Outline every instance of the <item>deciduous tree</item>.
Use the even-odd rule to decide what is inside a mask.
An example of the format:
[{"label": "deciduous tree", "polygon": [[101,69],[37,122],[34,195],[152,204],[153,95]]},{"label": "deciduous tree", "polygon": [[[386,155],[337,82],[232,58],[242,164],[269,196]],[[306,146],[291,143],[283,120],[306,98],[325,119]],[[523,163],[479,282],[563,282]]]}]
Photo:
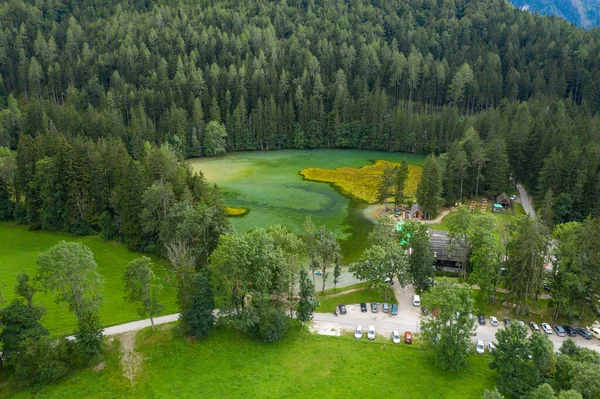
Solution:
[{"label": "deciduous tree", "polygon": [[154,317],[164,310],[164,306],[158,301],[158,296],[163,290],[162,284],[158,283],[158,278],[152,270],[152,263],[150,258],[144,256],[134,260],[127,265],[123,277],[125,284],[125,294],[124,299],[129,302],[139,304],[138,310],[138,315],[142,318],[149,317],[152,325],[154,331]]},{"label": "deciduous tree", "polygon": [[471,332],[475,329],[474,320],[470,316],[474,311],[474,301],[468,288],[462,288],[455,280],[448,278],[440,278],[432,288],[423,294],[421,299],[423,306],[430,310],[429,314],[421,317],[421,328],[424,341],[433,348],[434,360],[437,366],[445,370],[460,370],[467,366],[466,359],[469,353],[471,345]]},{"label": "deciduous tree", "polygon": [[102,298],[99,289],[104,281],[97,271],[97,266],[92,251],[86,246],[80,243],[62,241],[39,255],[37,262],[39,267],[36,279],[46,292],[55,292],[57,303],[66,302],[79,320],[87,308],[97,308]]},{"label": "deciduous tree", "polygon": [[218,121],[212,120],[206,127],[204,134],[204,139],[203,148],[205,156],[214,156],[224,154],[226,151],[226,143],[227,133],[224,125]]}]

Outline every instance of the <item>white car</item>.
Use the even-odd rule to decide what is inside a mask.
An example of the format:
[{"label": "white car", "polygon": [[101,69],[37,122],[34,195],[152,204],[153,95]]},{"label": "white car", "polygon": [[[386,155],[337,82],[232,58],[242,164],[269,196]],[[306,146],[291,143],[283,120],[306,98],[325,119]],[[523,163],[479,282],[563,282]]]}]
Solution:
[{"label": "white car", "polygon": [[484,354],[485,350],[485,348],[482,340],[477,340],[476,349],[477,354]]},{"label": "white car", "polygon": [[541,326],[541,327],[546,334],[553,334],[553,333],[552,329],[550,325],[546,323],[542,323]]},{"label": "white car", "polygon": [[488,351],[491,352],[495,350],[496,349],[496,345],[492,342],[491,341],[488,345]]},{"label": "white car", "polygon": [[412,297],[413,306],[418,307],[420,306],[420,296],[416,294]]},{"label": "white car", "polygon": [[490,319],[490,324],[493,326],[498,326],[498,319],[494,316],[490,316],[489,321]]},{"label": "white car", "polygon": [[392,333],[392,340],[394,344],[399,344],[400,342],[400,338],[399,334],[397,330],[394,330]]},{"label": "white car", "polygon": [[375,327],[371,325],[371,326],[368,327],[368,339],[370,340],[374,340],[375,338]]},{"label": "white car", "polygon": [[362,325],[358,325],[355,331],[355,333],[354,335],[356,339],[358,339],[362,338]]}]

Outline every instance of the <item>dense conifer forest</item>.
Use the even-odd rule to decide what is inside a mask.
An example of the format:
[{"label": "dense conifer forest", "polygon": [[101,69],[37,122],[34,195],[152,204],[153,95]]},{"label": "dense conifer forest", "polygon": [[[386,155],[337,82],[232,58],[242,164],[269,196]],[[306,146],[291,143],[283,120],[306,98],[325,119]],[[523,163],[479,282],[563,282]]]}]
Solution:
[{"label": "dense conifer forest", "polygon": [[[600,32],[581,30],[560,19],[539,17],[516,9],[505,1],[355,0],[299,1],[109,1],[11,0],[0,4],[0,145],[19,152],[15,155],[4,151],[0,195],[4,205],[24,194],[25,204],[15,212],[3,210],[4,218],[19,217],[32,227],[74,230],[80,220],[86,220],[82,229],[97,228],[102,212],[118,214],[119,197],[111,194],[118,181],[104,176],[104,194],[95,182],[86,189],[68,177],[85,168],[94,181],[96,169],[106,173],[107,158],[120,155],[138,169],[148,153],[160,147],[175,159],[229,151],[292,148],[350,147],[442,154],[445,201],[452,204],[458,197],[458,182],[464,180],[463,194],[488,193],[495,196],[509,185],[509,176],[526,184],[539,200],[561,209],[555,221],[579,220],[591,213],[600,214],[600,121],[596,113],[600,110]],[[40,217],[45,199],[61,209],[49,210],[52,221]],[[149,187],[155,180],[149,177],[144,182]]]}]

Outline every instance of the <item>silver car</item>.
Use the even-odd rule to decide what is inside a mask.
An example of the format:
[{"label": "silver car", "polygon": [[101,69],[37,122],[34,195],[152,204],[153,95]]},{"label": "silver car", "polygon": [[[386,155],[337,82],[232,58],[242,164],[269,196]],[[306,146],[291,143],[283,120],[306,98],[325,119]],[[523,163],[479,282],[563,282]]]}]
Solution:
[{"label": "silver car", "polygon": [[553,334],[552,328],[551,328],[549,324],[545,323],[542,323],[541,326],[542,330],[547,334]]}]

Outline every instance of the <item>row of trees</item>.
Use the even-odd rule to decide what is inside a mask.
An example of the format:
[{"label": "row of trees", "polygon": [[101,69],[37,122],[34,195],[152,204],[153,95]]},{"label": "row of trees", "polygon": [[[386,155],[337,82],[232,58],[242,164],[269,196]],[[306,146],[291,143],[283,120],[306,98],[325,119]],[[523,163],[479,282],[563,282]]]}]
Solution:
[{"label": "row of trees", "polygon": [[[79,234],[91,234],[99,232],[106,238],[125,242],[129,248],[165,255],[164,237],[173,238],[178,234],[193,234],[178,232],[180,224],[194,213],[205,224],[194,227],[197,241],[202,234],[204,247],[215,246],[219,234],[229,229],[217,190],[209,187],[201,174],[195,173],[174,153],[168,144],[158,147],[146,142],[139,160],[133,160],[120,139],[96,140],[80,137],[72,138],[56,132],[48,132],[34,137],[23,135],[19,142],[19,150],[15,152],[0,147],[0,220],[13,220],[26,224],[30,229],[61,230]],[[201,261],[206,262],[208,256],[205,252]],[[215,234],[206,234],[213,229]]]},{"label": "row of trees", "polygon": [[[497,347],[492,353],[493,359],[489,366],[498,371],[498,389],[514,397],[521,397],[535,399],[549,398],[566,399],[590,399],[600,396],[600,386],[597,381],[600,376],[600,356],[596,351],[578,346],[572,339],[568,339],[564,342],[559,351],[555,354],[552,342],[543,334],[533,334],[528,336],[528,328],[517,323],[512,323],[509,328],[500,330],[496,333]],[[483,399],[503,399],[502,395],[496,390],[485,394]]]}]

